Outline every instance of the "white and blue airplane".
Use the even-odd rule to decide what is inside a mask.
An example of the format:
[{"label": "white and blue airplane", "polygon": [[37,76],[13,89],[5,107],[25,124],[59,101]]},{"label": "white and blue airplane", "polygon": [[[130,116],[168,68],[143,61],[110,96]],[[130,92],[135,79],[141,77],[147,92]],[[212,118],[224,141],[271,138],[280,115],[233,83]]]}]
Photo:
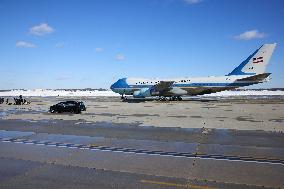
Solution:
[{"label": "white and blue airplane", "polygon": [[276,43],[273,44],[264,44],[252,54],[231,72],[227,75],[223,76],[219,76],[199,77],[193,78],[189,77],[172,79],[153,79],[131,78],[123,78],[112,84],[110,88],[113,91],[120,94],[124,99],[124,95],[133,95],[134,98],[159,97],[162,99],[169,97],[173,100],[182,100],[181,96],[188,95],[200,95],[218,92],[223,91],[265,82],[270,79],[269,75],[272,73],[265,73],[266,67],[276,46]]}]

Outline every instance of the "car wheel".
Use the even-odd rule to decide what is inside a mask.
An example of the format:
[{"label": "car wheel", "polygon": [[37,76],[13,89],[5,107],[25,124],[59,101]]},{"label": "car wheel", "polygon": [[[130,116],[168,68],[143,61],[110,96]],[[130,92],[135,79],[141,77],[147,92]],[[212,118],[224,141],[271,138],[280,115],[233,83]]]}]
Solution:
[{"label": "car wheel", "polygon": [[76,109],[75,113],[77,114],[81,113],[81,111],[78,107],[78,109]]}]

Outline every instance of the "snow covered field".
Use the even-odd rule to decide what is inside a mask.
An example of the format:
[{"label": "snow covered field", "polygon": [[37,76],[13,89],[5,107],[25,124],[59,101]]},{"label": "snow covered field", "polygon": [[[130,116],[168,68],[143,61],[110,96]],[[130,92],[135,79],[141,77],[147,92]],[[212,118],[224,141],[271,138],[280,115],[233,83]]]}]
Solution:
[{"label": "snow covered field", "polygon": [[[36,89],[34,90],[14,90],[2,92],[0,92],[0,96],[20,96],[18,95],[27,96],[44,96],[42,97],[49,96],[120,96],[120,95],[111,91],[100,91],[96,90],[92,91],[76,90],[77,91],[54,90],[40,89]],[[284,91],[273,91],[265,90],[259,91],[251,90],[248,90],[244,91],[226,91],[215,93],[205,95],[203,95],[208,97],[229,96],[273,96],[277,95],[280,96],[284,95]]]},{"label": "snow covered field", "polygon": [[34,89],[36,90],[14,90],[2,92],[0,92],[0,96],[20,96],[18,95],[27,96],[43,96],[41,97],[50,96],[120,96],[120,95],[111,91],[100,91],[96,90],[92,91],[88,91],[78,90],[74,91],[56,90],[38,89]]},{"label": "snow covered field", "polygon": [[220,97],[231,96],[280,96],[284,95],[284,91],[275,91],[263,90],[259,91],[253,90],[248,90],[244,91],[224,91],[216,93],[208,94],[203,96],[214,97],[215,97],[222,96]]}]

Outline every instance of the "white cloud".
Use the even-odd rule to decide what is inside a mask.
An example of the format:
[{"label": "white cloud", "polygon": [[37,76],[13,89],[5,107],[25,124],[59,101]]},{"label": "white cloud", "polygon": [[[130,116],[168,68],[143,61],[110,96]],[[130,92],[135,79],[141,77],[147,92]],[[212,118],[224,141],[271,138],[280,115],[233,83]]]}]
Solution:
[{"label": "white cloud", "polygon": [[104,51],[104,49],[100,47],[96,47],[98,48],[95,48],[95,52],[100,52]]},{"label": "white cloud", "polygon": [[246,31],[245,32],[238,35],[234,36],[235,39],[240,40],[249,40],[253,39],[262,38],[266,37],[266,34],[264,33],[262,33],[255,29],[256,30],[252,30]]},{"label": "white cloud", "polygon": [[56,49],[57,48],[61,48],[64,47],[64,43],[63,42],[59,42],[55,44]]},{"label": "white cloud", "polygon": [[17,41],[16,43],[16,47],[21,48],[34,48],[37,46],[34,44],[29,42],[23,41]]},{"label": "white cloud", "polygon": [[196,4],[202,2],[202,0],[183,0],[185,3],[190,4]]},{"label": "white cloud", "polygon": [[41,36],[55,32],[54,31],[54,29],[46,23],[41,23],[41,24],[34,26],[29,29],[29,33],[32,34],[36,35]]},{"label": "white cloud", "polygon": [[117,61],[121,61],[125,60],[125,56],[122,54],[118,54],[117,53],[116,58]]}]

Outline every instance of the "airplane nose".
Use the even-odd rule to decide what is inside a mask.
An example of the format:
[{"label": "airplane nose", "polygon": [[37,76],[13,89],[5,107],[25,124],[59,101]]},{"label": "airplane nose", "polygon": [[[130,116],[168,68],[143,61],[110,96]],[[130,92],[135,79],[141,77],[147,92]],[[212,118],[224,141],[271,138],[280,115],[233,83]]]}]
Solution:
[{"label": "airplane nose", "polygon": [[126,82],[126,78],[122,78],[124,79],[120,79],[114,83],[110,86],[110,89],[115,92],[116,91],[117,91],[122,88],[128,88],[129,86]]},{"label": "airplane nose", "polygon": [[111,90],[114,90],[115,86],[115,83],[113,83],[110,87]]},{"label": "airplane nose", "polygon": [[111,90],[115,92],[116,89],[119,88],[118,83],[118,81],[117,81],[111,85],[110,88]]}]

